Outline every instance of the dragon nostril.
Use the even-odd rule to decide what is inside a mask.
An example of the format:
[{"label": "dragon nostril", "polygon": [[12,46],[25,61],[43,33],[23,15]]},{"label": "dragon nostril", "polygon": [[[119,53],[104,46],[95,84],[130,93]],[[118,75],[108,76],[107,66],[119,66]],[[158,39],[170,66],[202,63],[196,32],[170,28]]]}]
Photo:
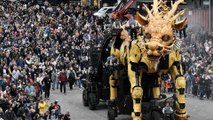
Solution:
[{"label": "dragon nostril", "polygon": [[159,46],[157,50],[159,50],[159,51],[163,49],[164,48]]},{"label": "dragon nostril", "polygon": [[145,45],[145,48],[148,49],[149,49],[148,45]]}]

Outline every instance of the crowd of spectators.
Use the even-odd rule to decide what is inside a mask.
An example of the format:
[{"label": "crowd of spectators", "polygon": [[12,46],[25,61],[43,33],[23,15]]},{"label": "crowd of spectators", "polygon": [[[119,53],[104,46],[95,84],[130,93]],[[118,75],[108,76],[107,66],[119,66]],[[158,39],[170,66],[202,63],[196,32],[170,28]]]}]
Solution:
[{"label": "crowd of spectators", "polygon": [[[66,84],[69,83],[70,91],[75,83],[81,88],[81,80],[86,77],[88,70],[88,56],[90,48],[100,45],[100,41],[103,41],[103,30],[104,28],[101,24],[101,19],[96,18],[91,14],[97,9],[94,7],[83,7],[78,4],[64,3],[57,5],[52,5],[46,1],[43,5],[35,4],[34,0],[26,2],[15,0],[12,2],[8,0],[1,0],[0,3],[0,118],[6,120],[27,119],[25,120],[37,119],[41,118],[54,120],[53,117],[58,119],[61,113],[55,111],[58,111],[57,102],[48,105],[48,101],[50,96],[50,89],[54,90],[60,87],[60,91],[66,94]],[[69,112],[63,115],[65,120],[69,120]]]},{"label": "crowd of spectators", "polygon": [[209,99],[211,93],[213,89],[212,90],[213,82],[213,45],[212,40],[213,42],[213,37],[207,34],[209,33],[204,30],[200,29],[198,33],[192,30],[194,29],[189,29],[188,36],[184,39],[183,50],[183,62],[186,80],[187,82],[186,88],[187,90],[187,94],[195,96],[199,96],[201,100],[202,98],[203,100],[204,96]]}]

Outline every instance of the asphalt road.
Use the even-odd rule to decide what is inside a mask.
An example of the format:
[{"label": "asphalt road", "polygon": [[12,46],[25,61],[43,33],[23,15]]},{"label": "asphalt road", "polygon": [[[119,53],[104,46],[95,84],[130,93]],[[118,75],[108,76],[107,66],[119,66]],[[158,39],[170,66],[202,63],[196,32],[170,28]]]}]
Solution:
[{"label": "asphalt road", "polygon": [[[64,114],[67,111],[69,111],[71,115],[71,119],[74,120],[107,120],[107,112],[106,105],[105,103],[101,103],[97,108],[97,110],[91,111],[88,107],[84,107],[82,103],[82,96],[81,94],[82,92],[83,91],[78,88],[74,88],[73,90],[67,90],[67,93],[65,94],[59,92],[59,90],[51,91],[50,99],[49,102],[53,102],[55,100],[59,100],[59,104],[61,105],[62,111]],[[198,98],[188,97],[187,98],[187,112],[190,114],[191,118],[190,116],[189,120],[213,120],[213,100],[199,100]],[[124,116],[120,116],[115,120],[131,120],[130,116],[126,116],[122,115]]]}]

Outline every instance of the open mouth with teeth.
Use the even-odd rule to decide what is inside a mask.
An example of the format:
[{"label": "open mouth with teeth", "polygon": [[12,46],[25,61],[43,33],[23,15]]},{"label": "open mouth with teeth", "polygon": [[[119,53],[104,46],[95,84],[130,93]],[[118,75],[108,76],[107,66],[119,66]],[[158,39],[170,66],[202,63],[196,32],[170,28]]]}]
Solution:
[{"label": "open mouth with teeth", "polygon": [[148,55],[148,59],[153,60],[159,60],[160,56]]}]

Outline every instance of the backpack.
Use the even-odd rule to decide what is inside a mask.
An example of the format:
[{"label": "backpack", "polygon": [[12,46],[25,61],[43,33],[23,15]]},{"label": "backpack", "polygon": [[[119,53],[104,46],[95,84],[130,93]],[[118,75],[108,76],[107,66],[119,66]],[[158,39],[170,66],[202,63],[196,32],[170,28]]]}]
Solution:
[{"label": "backpack", "polygon": [[69,80],[74,80],[75,79],[75,75],[73,71],[72,70],[69,74]]}]

